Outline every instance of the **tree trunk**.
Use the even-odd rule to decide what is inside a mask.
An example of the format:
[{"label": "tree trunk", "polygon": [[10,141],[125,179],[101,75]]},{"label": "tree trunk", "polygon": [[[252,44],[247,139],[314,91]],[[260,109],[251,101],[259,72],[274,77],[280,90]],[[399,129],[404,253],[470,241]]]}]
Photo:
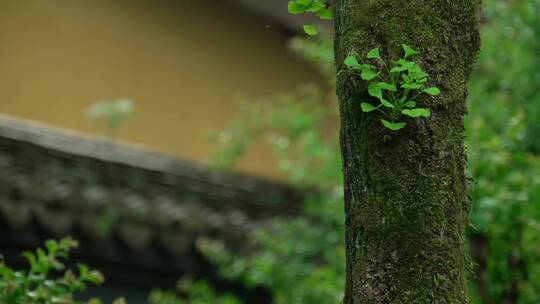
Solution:
[{"label": "tree trunk", "polygon": [[[333,0],[333,7],[335,22],[335,49],[338,73],[337,92],[340,101],[341,125],[341,145],[345,179],[347,274],[344,304],[410,303],[468,303],[467,279],[470,263],[467,258],[464,234],[469,208],[466,185],[463,117],[466,111],[467,82],[479,48],[478,18],[480,3],[474,0]],[[342,63],[347,55],[353,53],[365,55],[370,48],[380,47],[382,56],[388,61],[402,57],[401,43],[408,44],[422,53],[414,58],[430,76],[430,84],[441,88],[441,94],[434,98],[420,98],[418,106],[431,108],[432,117],[407,120],[407,127],[398,131],[391,131],[383,127],[376,112],[362,113],[359,103],[368,98],[365,82],[348,72]]]}]

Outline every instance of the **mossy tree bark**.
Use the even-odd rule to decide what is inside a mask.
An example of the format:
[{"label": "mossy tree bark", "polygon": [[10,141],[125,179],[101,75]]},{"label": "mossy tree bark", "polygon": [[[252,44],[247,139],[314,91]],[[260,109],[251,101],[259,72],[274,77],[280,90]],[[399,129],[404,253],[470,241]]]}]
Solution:
[{"label": "mossy tree bark", "polygon": [[[347,274],[344,304],[410,303],[469,303],[467,292],[468,263],[464,235],[469,207],[466,186],[463,117],[466,113],[467,82],[479,49],[478,16],[481,4],[475,0],[332,0],[335,20],[335,47],[338,72],[337,92],[340,100],[341,126],[341,144],[345,178]],[[407,120],[407,127],[396,132],[384,128],[376,112],[362,113],[359,102],[369,99],[365,82],[350,73],[342,63],[348,54],[366,54],[370,48],[380,47],[384,60],[398,59],[402,54],[401,43],[408,44],[422,53],[414,58],[430,76],[430,84],[441,89],[441,94],[434,98],[420,98],[418,106],[431,108],[432,117]]]}]

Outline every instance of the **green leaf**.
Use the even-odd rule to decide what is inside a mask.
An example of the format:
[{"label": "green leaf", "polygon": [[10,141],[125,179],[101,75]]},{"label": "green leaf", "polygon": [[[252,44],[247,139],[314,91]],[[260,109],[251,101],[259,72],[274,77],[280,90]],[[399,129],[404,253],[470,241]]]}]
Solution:
[{"label": "green leaf", "polygon": [[411,69],[412,66],[415,65],[415,62],[409,61],[402,59],[397,60],[399,61],[395,61],[393,62],[394,66],[390,71],[392,73],[396,73],[403,72],[403,71]]},{"label": "green leaf", "polygon": [[408,69],[409,74],[408,76],[412,79],[418,82],[422,82],[422,83],[427,81],[428,76],[416,63],[415,66],[412,67]]},{"label": "green leaf", "polygon": [[369,68],[364,68],[363,70],[362,68],[361,77],[362,79],[367,81],[371,80],[375,78],[380,74],[375,72]]},{"label": "green leaf", "polygon": [[310,24],[308,25],[304,25],[303,28],[306,34],[312,36],[313,36],[317,34],[317,32],[316,28],[314,24]]},{"label": "green leaf", "polygon": [[424,85],[421,83],[402,83],[401,86],[403,88],[411,89],[415,90],[419,89]]},{"label": "green leaf", "polygon": [[382,104],[386,107],[390,108],[394,108],[394,105],[388,101],[383,98],[382,91],[384,89],[392,89],[396,87],[392,85],[382,82],[377,82],[375,83],[370,83],[368,87],[368,93],[372,96],[378,98]]},{"label": "green leaf", "polygon": [[321,19],[324,20],[331,20],[333,17],[331,10],[327,8],[324,8],[315,14]]},{"label": "green leaf", "polygon": [[117,298],[119,299],[115,299],[113,302],[113,304],[127,304],[126,300],[123,298]]},{"label": "green leaf", "polygon": [[410,61],[405,59],[400,59],[396,62],[401,66],[404,67],[409,70],[410,69],[414,70],[414,66],[417,65],[414,61]]},{"label": "green leaf", "polygon": [[290,14],[294,14],[295,15],[300,14],[306,12],[305,8],[296,2],[294,1],[289,1],[288,6],[288,10]]},{"label": "green leaf", "polygon": [[411,83],[412,81],[408,75],[404,74],[402,74],[402,76],[403,82],[401,83]]},{"label": "green leaf", "polygon": [[382,99],[382,92],[381,87],[377,84],[379,83],[370,83],[368,87],[368,94],[379,99]]},{"label": "green leaf", "polygon": [[365,112],[370,112],[376,110],[377,108],[372,105],[371,104],[362,102],[361,105],[362,111]]},{"label": "green leaf", "polygon": [[384,119],[381,119],[381,121],[385,127],[394,131],[400,130],[406,126],[406,124],[405,122],[401,122],[393,123],[388,121]]},{"label": "green leaf", "polygon": [[55,252],[60,248],[57,242],[53,240],[47,240],[45,243],[45,245],[49,253],[57,253]]},{"label": "green leaf", "polygon": [[37,260],[35,255],[31,252],[24,252],[23,251],[22,256],[26,258],[29,263],[32,269],[33,268],[34,268],[36,264]]},{"label": "green leaf", "polygon": [[393,67],[390,71],[390,73],[399,73],[404,71],[407,69],[404,67]]},{"label": "green leaf", "polygon": [[426,93],[430,95],[435,96],[440,94],[440,90],[436,87],[429,87],[431,88],[427,88],[423,90]]},{"label": "green leaf", "polygon": [[322,2],[318,1],[311,1],[307,4],[309,7],[307,10],[308,12],[315,13],[319,12],[324,9],[326,5]]},{"label": "green leaf", "polygon": [[417,74],[421,76],[427,76],[420,66],[417,63],[413,62],[409,62],[411,63],[406,65],[409,72],[409,73],[413,74]]},{"label": "green leaf", "polygon": [[405,58],[415,55],[420,54],[419,52],[413,49],[409,46],[405,44],[402,44],[402,47],[405,53],[404,59]]},{"label": "green leaf", "polygon": [[346,66],[353,67],[361,65],[359,63],[354,55],[349,55],[344,61],[344,63]]},{"label": "green leaf", "polygon": [[414,109],[406,109],[401,112],[401,113],[415,118],[420,117],[428,117],[431,115],[431,111],[429,109],[423,108],[416,108]]},{"label": "green leaf", "polygon": [[404,103],[404,106],[408,108],[415,108],[416,106],[416,102],[412,101],[408,101]]},{"label": "green leaf", "polygon": [[427,82],[428,78],[426,74],[425,76],[420,77],[414,76],[417,77],[416,80],[418,83],[423,83]]},{"label": "green leaf", "polygon": [[391,103],[383,98],[380,98],[380,102],[386,107],[390,108],[394,108],[395,106]]},{"label": "green leaf", "polygon": [[368,60],[369,59],[380,58],[380,52],[379,48],[375,48],[371,50],[370,50],[367,55]]},{"label": "green leaf", "polygon": [[381,89],[390,91],[395,92],[397,91],[397,87],[393,84],[388,83],[384,82],[378,82],[377,84]]}]

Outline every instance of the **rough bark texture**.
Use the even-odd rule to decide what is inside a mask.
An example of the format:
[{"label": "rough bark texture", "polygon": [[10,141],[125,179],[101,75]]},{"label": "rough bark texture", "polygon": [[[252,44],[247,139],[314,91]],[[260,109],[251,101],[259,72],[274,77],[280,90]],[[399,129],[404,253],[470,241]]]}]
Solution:
[{"label": "rough bark texture", "polygon": [[[479,48],[478,17],[480,4],[475,0],[334,0],[333,5],[335,21],[336,59],[338,70],[337,92],[340,100],[342,157],[344,165],[346,202],[347,279],[344,304],[407,303],[469,303],[467,292],[468,259],[466,254],[464,234],[469,209],[466,188],[463,117],[466,111],[467,82]],[[422,53],[414,58],[430,76],[430,84],[439,87],[443,93],[435,98],[421,98],[418,105],[432,109],[432,116],[426,119],[408,119],[406,128],[397,132],[390,131],[381,126],[380,117],[373,113],[362,113],[359,102],[367,99],[366,84],[346,71],[342,61],[349,53],[366,54],[369,49],[379,46],[386,61],[402,56],[401,43],[410,45]]]}]

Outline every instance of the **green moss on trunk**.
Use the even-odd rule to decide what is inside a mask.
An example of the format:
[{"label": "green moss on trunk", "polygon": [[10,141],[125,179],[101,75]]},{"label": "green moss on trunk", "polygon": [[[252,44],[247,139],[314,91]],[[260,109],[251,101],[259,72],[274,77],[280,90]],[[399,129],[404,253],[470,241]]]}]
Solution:
[{"label": "green moss on trunk", "polygon": [[[467,82],[479,48],[478,18],[479,2],[472,0],[334,0],[333,4],[336,36],[335,50],[338,73],[337,91],[340,101],[341,125],[341,145],[344,165],[346,206],[347,278],[344,304],[410,303],[469,303],[467,292],[467,263],[464,234],[469,209],[466,190],[463,116],[466,112]],[[341,63],[350,53],[365,54],[370,48],[381,47],[383,57],[389,60],[401,57],[401,43],[407,43],[422,53],[414,59],[429,73],[431,84],[440,88],[443,93],[435,98],[427,97],[419,100],[419,106],[431,108],[432,116],[425,119],[410,119],[406,128],[396,133],[381,126],[378,114],[361,112],[360,102],[369,98],[362,81],[348,73]]]}]

